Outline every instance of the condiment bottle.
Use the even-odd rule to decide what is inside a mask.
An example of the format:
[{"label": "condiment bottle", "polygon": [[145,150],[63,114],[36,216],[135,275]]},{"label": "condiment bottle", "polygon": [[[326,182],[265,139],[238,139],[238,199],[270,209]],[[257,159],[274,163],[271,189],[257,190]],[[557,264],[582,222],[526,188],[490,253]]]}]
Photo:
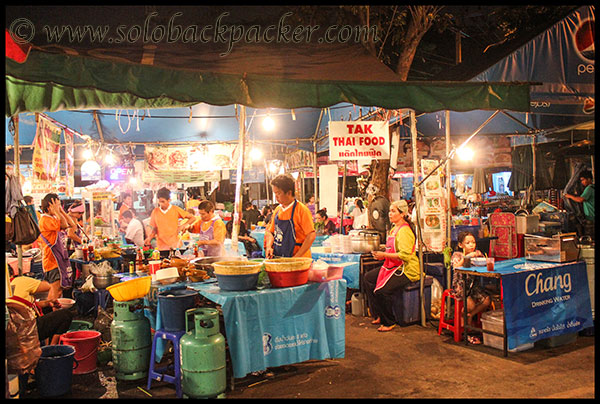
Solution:
[{"label": "condiment bottle", "polygon": [[134,274],[135,270],[134,269],[134,263],[135,262],[131,261],[129,263],[129,272],[130,274]]}]

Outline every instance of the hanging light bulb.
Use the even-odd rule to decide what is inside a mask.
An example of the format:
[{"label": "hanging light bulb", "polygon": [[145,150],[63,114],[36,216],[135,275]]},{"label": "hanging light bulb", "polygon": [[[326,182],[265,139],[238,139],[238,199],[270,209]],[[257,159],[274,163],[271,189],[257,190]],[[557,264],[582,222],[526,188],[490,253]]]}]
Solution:
[{"label": "hanging light bulb", "polygon": [[275,123],[268,113],[267,115],[263,121],[263,128],[268,131],[272,131],[274,129],[275,125]]},{"label": "hanging light bulb", "polygon": [[110,150],[106,155],[105,158],[105,163],[108,165],[113,165],[115,162],[115,158]]},{"label": "hanging light bulb", "polygon": [[462,146],[457,149],[456,152],[458,156],[461,160],[468,161],[472,160],[474,156],[474,150],[467,146]]},{"label": "hanging light bulb", "polygon": [[255,160],[259,160],[263,157],[263,153],[260,149],[256,148],[252,148],[250,152],[250,156],[252,160],[257,161]]},{"label": "hanging light bulb", "polygon": [[83,153],[83,156],[84,160],[91,160],[93,157],[93,153],[90,148],[86,148]]}]

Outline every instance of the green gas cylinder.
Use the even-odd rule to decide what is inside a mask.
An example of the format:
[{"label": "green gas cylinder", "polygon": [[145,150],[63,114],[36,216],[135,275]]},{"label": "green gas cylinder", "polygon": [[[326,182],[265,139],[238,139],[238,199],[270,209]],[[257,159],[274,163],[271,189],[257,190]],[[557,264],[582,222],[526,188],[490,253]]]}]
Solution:
[{"label": "green gas cylinder", "polygon": [[112,359],[117,379],[122,380],[135,380],[147,377],[148,373],[152,343],[150,327],[150,321],[144,316],[143,307],[143,299],[135,299],[130,301],[114,301],[114,313],[111,325],[112,349]]},{"label": "green gas cylinder", "polygon": [[181,356],[182,390],[185,395],[191,398],[204,398],[215,397],[226,391],[226,361],[225,340],[219,329],[219,315],[217,310],[212,308],[193,308],[186,311],[186,334],[181,337],[180,342]]}]

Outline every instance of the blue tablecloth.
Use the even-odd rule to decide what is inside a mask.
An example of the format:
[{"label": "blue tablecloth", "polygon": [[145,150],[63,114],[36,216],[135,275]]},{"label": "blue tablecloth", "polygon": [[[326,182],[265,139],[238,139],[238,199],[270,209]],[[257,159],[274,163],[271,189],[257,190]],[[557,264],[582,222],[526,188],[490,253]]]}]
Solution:
[{"label": "blue tablecloth", "polygon": [[231,354],[234,378],[240,378],[252,372],[313,359],[342,358],[345,356],[345,309],[346,281],[341,279],[323,283],[312,283],[290,288],[277,288],[238,292],[222,291],[217,284],[196,284],[188,285],[210,300],[222,306],[227,341]]},{"label": "blue tablecloth", "polygon": [[500,276],[502,283],[503,297],[508,345],[508,349],[539,340],[566,334],[574,333],[593,326],[586,267],[585,262],[556,263],[526,260],[524,257],[496,262],[494,271],[489,273],[485,267],[456,268],[457,271],[465,271],[475,274]]},{"label": "blue tablecloth", "polygon": [[[265,230],[263,229],[256,229],[250,232],[250,236],[256,240],[258,245],[260,246],[263,253],[264,255],[264,240]],[[323,241],[329,237],[330,236],[316,236],[315,240],[312,245],[313,247],[322,246]]]},{"label": "blue tablecloth", "polygon": [[320,259],[332,265],[343,263],[350,263],[350,265],[344,266],[343,277],[347,282],[347,287],[353,289],[359,289],[360,275],[360,260],[361,254],[324,253],[317,253],[314,252],[311,254],[314,261]]}]

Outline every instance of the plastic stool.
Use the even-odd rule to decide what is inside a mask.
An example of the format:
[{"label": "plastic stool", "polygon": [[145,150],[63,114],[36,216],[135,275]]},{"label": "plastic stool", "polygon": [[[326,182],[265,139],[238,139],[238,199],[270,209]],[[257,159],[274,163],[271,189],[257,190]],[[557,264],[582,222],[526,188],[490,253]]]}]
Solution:
[{"label": "plastic stool", "polygon": [[[150,366],[148,375],[147,388],[149,391],[151,388],[151,383],[153,379],[159,381],[164,381],[175,385],[177,398],[182,398],[182,380],[180,350],[180,338],[185,334],[185,330],[172,332],[161,329],[155,331],[151,351]],[[160,338],[169,340],[173,343],[174,355],[174,364],[155,369],[155,359],[156,341]],[[169,370],[174,370],[174,376],[165,373]]]},{"label": "plastic stool", "polygon": [[105,289],[99,289],[94,292],[94,310],[96,314],[98,311],[98,306],[102,307],[105,311],[108,305],[112,300],[112,296],[111,296],[110,292]]},{"label": "plastic stool", "polygon": [[[453,289],[445,289],[442,295],[441,302],[439,325],[438,330],[438,335],[441,335],[442,329],[448,329],[454,333],[454,341],[459,342],[464,331],[464,327],[461,327],[460,322],[460,318],[463,307],[463,301],[458,299],[451,293]],[[454,317],[452,322],[447,322],[445,318],[445,303],[447,296],[454,300]]]}]

